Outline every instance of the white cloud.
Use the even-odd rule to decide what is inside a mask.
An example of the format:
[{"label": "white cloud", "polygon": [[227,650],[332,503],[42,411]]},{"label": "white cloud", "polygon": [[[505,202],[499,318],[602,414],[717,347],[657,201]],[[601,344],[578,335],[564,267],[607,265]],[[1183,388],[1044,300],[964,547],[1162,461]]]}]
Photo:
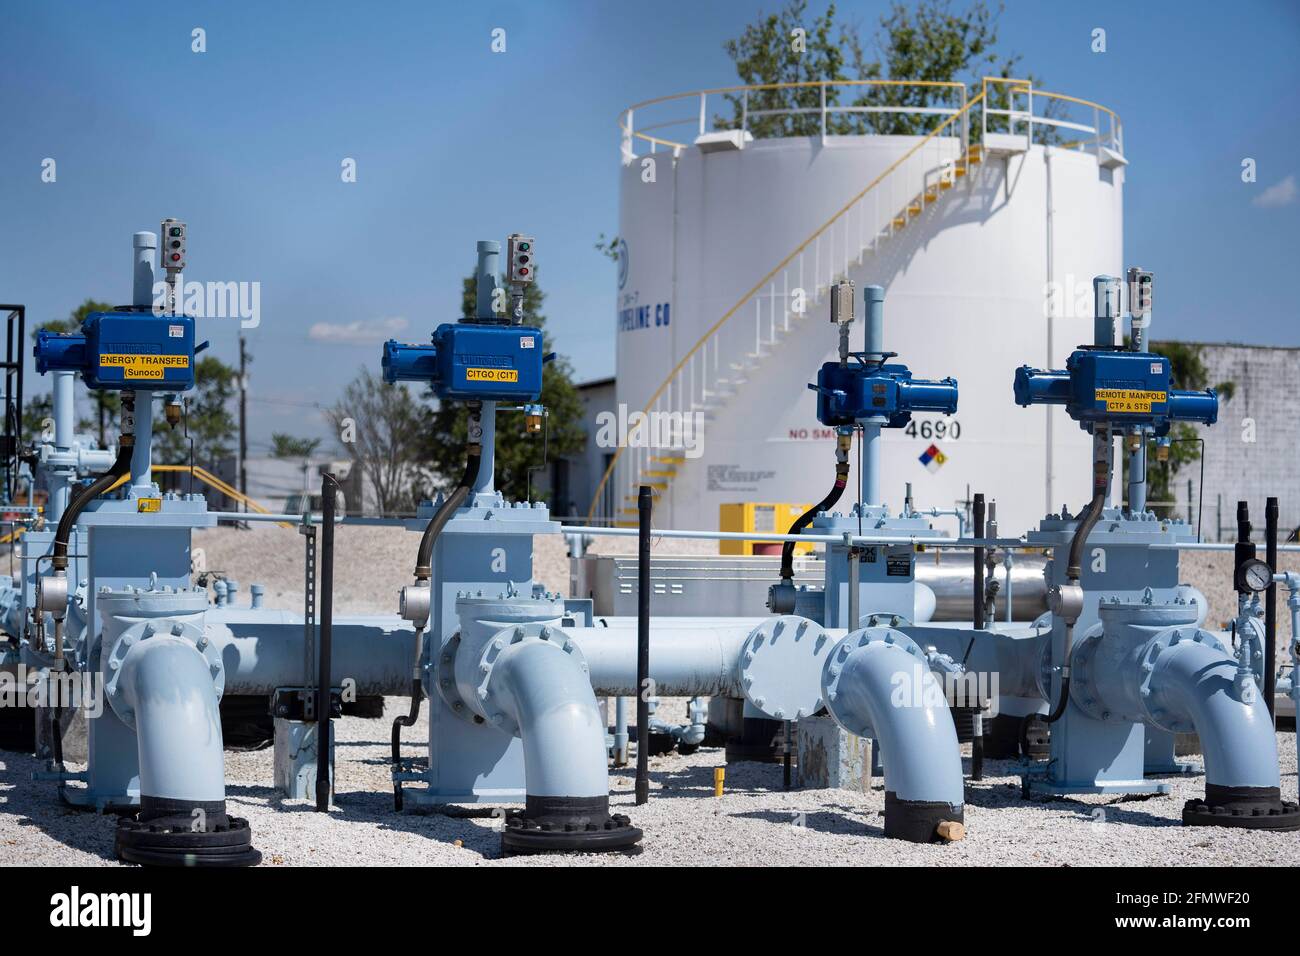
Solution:
[{"label": "white cloud", "polygon": [[317,322],[310,327],[308,334],[309,340],[331,344],[347,344],[360,345],[377,343],[403,332],[408,328],[409,323],[405,318],[392,317],[372,320],[360,320],[344,323]]},{"label": "white cloud", "polygon": [[1295,202],[1298,192],[1296,177],[1288,174],[1283,180],[1269,187],[1252,200],[1253,205],[1266,208],[1273,208],[1285,206]]}]

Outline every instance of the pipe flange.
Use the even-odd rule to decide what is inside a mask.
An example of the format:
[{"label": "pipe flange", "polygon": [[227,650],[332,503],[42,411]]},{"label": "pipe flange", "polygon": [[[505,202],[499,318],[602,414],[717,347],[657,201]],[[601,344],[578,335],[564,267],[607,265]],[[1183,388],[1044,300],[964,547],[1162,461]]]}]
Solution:
[{"label": "pipe flange", "polygon": [[507,811],[502,838],[503,856],[556,852],[581,852],[588,853],[633,850],[643,837],[642,830],[632,825],[629,817],[622,814],[608,814],[608,798],[529,797],[526,808]]},{"label": "pipe flange", "polygon": [[741,648],[739,677],[747,700],[755,708],[768,717],[779,720],[796,720],[816,712],[823,707],[821,673],[833,643],[821,625],[802,617],[787,615],[766,620],[752,631]]},{"label": "pipe flange", "polygon": [[1295,802],[1282,800],[1279,787],[1232,787],[1206,783],[1206,798],[1187,800],[1182,813],[1182,821],[1185,826],[1218,826],[1234,828],[1291,831],[1300,829],[1300,806]]},{"label": "pipe flange", "polygon": [[[454,715],[471,724],[483,724],[485,719],[474,711],[460,694],[455,680],[454,663],[461,644],[461,632],[458,630],[450,637],[441,650],[437,670],[438,692]],[[429,667],[426,683],[432,680],[434,668]]]},{"label": "pipe flange", "polygon": [[1195,733],[1195,726],[1190,719],[1175,715],[1156,706],[1152,683],[1157,660],[1165,650],[1185,641],[1205,644],[1227,655],[1227,651],[1220,640],[1210,632],[1192,626],[1170,628],[1155,636],[1149,643],[1141,655],[1141,679],[1139,685],[1139,699],[1143,708],[1142,720],[1170,733]]},{"label": "pipe flange", "polygon": [[216,815],[209,830],[194,830],[192,818],[186,816],[146,819],[145,812],[119,819],[115,835],[115,853],[122,861],[149,866],[221,868],[257,866],[263,855],[251,844],[251,827],[246,819],[226,815],[224,811]]},{"label": "pipe flange", "polygon": [[895,647],[914,657],[923,672],[928,672],[928,662],[925,652],[907,634],[887,627],[867,627],[850,633],[836,644],[826,657],[821,679],[824,702],[833,719],[847,731],[858,736],[875,737],[868,714],[851,711],[844,705],[839,693],[839,681],[845,664],[853,653],[872,644],[883,644]]},{"label": "pipe flange", "polygon": [[[1104,722],[1115,718],[1124,719],[1125,715],[1115,715],[1109,710],[1097,688],[1093,672],[1093,662],[1100,647],[1103,633],[1100,625],[1093,625],[1080,641],[1076,642],[1072,656],[1071,667],[1070,696],[1072,702],[1091,719]],[[1136,721],[1142,718],[1134,717]]]},{"label": "pipe flange", "polygon": [[[559,628],[550,624],[534,622],[506,627],[487,640],[478,645],[472,698],[465,701],[475,714],[509,735],[519,735],[518,723],[497,700],[497,691],[492,680],[492,674],[497,662],[509,647],[520,644],[543,642],[574,658],[583,674],[589,674],[589,666],[578,645]],[[452,654],[452,668],[456,667],[455,655]],[[458,695],[463,694],[463,688],[457,688]],[[468,649],[457,647],[461,654]]]},{"label": "pipe flange", "polygon": [[223,696],[225,676],[224,664],[215,643],[208,640],[202,628],[188,621],[160,618],[135,623],[119,634],[108,654],[102,658],[105,677],[105,695],[115,714],[131,729],[135,729],[135,714],[126,699],[120,680],[125,660],[136,644],[160,636],[175,637],[190,642],[203,657],[207,665],[217,701]]}]

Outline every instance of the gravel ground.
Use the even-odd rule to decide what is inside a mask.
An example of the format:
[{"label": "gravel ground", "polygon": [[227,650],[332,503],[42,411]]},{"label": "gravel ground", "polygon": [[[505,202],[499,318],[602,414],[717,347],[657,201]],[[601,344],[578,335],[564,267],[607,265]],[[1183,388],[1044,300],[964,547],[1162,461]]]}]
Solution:
[{"label": "gravel ground", "polygon": [[[392,811],[386,741],[391,720],[406,702],[390,698],[383,721],[344,718],[337,723],[337,807],[328,814],[315,814],[308,803],[282,800],[273,791],[271,750],[225,754],[230,812],[249,818],[265,865],[513,865],[836,865],[1300,865],[1300,836],[1179,826],[1182,801],[1203,794],[1203,776],[1170,778],[1173,794],[1148,800],[1107,797],[1022,801],[1015,763],[987,760],[985,780],[967,786],[967,839],[950,846],[914,845],[882,838],[883,794],[832,790],[782,791],[780,767],[742,763],[727,768],[727,794],[712,798],[713,768],[724,763],[721,750],[703,749],[690,756],[651,758],[652,801],[645,807],[633,807],[631,768],[611,771],[612,804],[646,831],[640,854],[501,859],[495,821]],[[0,864],[112,865],[113,819],[63,807],[51,785],[29,782],[37,763],[30,757],[0,752]],[[292,530],[257,525],[253,530],[221,528],[195,533],[195,547],[203,549],[206,566],[240,579],[243,602],[253,582],[267,586],[266,604],[299,610],[302,602],[302,539]],[[349,558],[335,584],[340,613],[391,613],[396,589],[406,578],[416,537],[400,529],[344,525],[338,532],[338,545]],[[1190,553],[1183,556],[1184,579],[1210,596],[1213,621],[1229,618],[1236,607],[1228,575],[1230,554]],[[561,537],[538,539],[535,555],[536,576],[551,589],[568,592],[568,563]],[[1295,734],[1278,734],[1284,798],[1297,799]],[[709,543],[659,540],[656,553],[714,553]],[[405,732],[408,755],[417,755],[427,732],[424,720]],[[665,699],[660,714],[669,720],[685,716],[685,701]],[[629,553],[635,541],[610,539],[597,545],[605,553]]]},{"label": "gravel ground", "polygon": [[[725,796],[712,798],[712,769],[724,763],[720,749],[651,759],[651,801],[644,807],[633,806],[631,767],[611,771],[612,804],[646,832],[640,854],[501,858],[495,820],[393,812],[386,754],[387,727],[404,702],[391,698],[384,721],[345,718],[337,723],[337,806],[328,815],[313,813],[309,803],[281,800],[272,790],[272,751],[226,753],[229,811],[249,819],[265,865],[773,865],[1148,865],[1300,865],[1300,835],[1180,826],[1182,801],[1203,794],[1203,777],[1172,778],[1172,795],[1142,800],[1108,797],[1023,801],[1011,761],[986,761],[985,780],[967,785],[966,840],[948,846],[912,844],[882,838],[884,792],[859,793],[840,790],[782,791],[780,767],[748,763],[727,767]],[[51,785],[30,785],[31,758],[0,753],[0,861],[14,865],[112,865],[113,818],[62,808]],[[1295,735],[1279,734],[1284,797],[1296,799]],[[405,733],[412,754],[426,733],[423,720]]]}]

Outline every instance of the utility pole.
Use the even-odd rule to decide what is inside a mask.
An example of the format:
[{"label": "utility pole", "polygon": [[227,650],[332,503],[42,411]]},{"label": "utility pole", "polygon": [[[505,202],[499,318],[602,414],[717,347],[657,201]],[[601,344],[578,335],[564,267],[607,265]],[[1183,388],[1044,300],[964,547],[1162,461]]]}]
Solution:
[{"label": "utility pole", "polygon": [[[247,448],[246,413],[247,381],[247,365],[246,338],[241,334],[239,338],[239,489],[242,496],[247,496],[247,474],[246,470]],[[241,504],[241,508],[246,509],[246,505]]]}]

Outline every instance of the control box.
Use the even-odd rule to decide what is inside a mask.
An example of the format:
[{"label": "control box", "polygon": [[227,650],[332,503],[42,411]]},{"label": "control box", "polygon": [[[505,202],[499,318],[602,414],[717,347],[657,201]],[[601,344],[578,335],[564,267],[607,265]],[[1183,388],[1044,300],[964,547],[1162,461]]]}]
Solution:
[{"label": "control box", "polygon": [[161,241],[160,260],[163,268],[169,272],[182,272],[186,265],[186,223],[173,219],[167,219],[162,221],[160,228],[161,232]]},{"label": "control box", "polygon": [[543,362],[543,334],[538,328],[470,323],[446,323],[436,328],[430,345],[405,344],[390,340],[385,344],[382,364],[385,381],[428,381],[439,399],[468,401],[535,401],[541,393]]},{"label": "control box", "polygon": [[39,330],[34,351],[37,371],[42,374],[54,370],[78,371],[89,388],[100,390],[149,390],[180,392],[194,388],[195,325],[193,318],[185,315],[155,315],[151,309],[122,310],[92,313],[83,321],[81,333],[57,333]]}]

